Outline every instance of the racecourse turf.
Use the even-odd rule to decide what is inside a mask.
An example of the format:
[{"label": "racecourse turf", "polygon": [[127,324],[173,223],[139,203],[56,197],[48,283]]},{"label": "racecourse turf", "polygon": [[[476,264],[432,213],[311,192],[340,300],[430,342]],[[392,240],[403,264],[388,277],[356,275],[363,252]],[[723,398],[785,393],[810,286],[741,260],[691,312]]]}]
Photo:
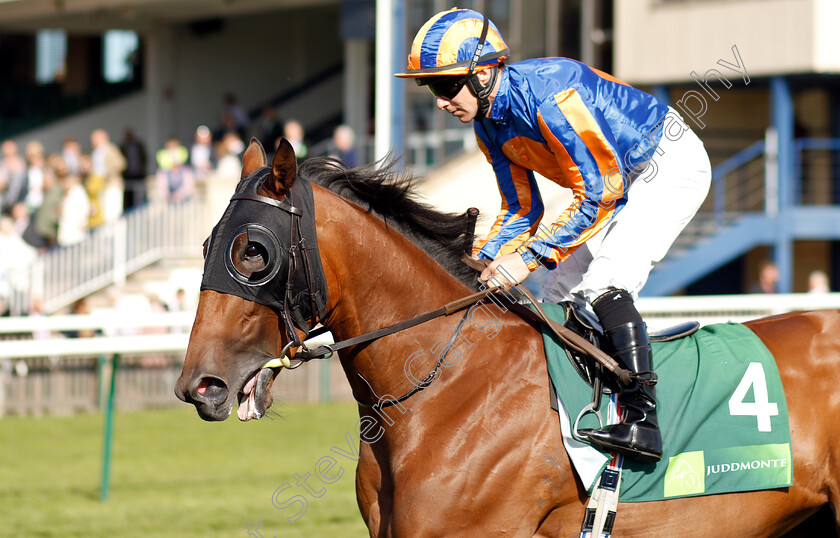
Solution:
[{"label": "racecourse turf", "polygon": [[210,423],[200,420],[192,407],[115,414],[109,499],[100,501],[104,420],[102,415],[81,415],[65,417],[0,417],[0,536],[123,537],[216,537],[256,536],[271,537],[345,537],[368,536],[356,506],[354,484],[356,462],[351,460],[358,443],[356,432],[357,411],[353,404],[280,405],[264,419],[241,424],[234,416],[224,422]]}]

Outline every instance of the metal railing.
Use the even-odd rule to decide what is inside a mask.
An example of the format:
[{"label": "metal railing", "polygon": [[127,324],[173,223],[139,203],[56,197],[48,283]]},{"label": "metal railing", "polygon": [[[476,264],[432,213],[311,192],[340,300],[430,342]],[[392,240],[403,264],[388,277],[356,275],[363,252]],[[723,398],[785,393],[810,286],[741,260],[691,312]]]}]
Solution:
[{"label": "metal railing", "polygon": [[793,177],[789,178],[787,185],[781,180],[777,162],[778,150],[778,140],[774,130],[768,129],[766,138],[756,142],[714,167],[713,174],[712,192],[709,197],[712,207],[705,206],[703,210],[714,212],[715,220],[719,225],[728,222],[733,214],[748,212],[762,212],[772,217],[778,213],[782,198],[780,189],[790,188],[792,198],[789,202],[795,205],[825,205],[837,203],[840,197],[837,191],[840,184],[840,138],[797,138],[793,144]]},{"label": "metal railing", "polygon": [[197,250],[207,233],[204,200],[197,197],[180,203],[153,202],[126,213],[120,219],[103,225],[91,231],[86,239],[76,244],[54,248],[38,257],[31,267],[10,276],[9,309],[12,315],[23,315],[32,311],[34,302],[40,303],[36,309],[44,313],[53,313],[94,292],[116,283],[123,283],[128,275],[166,257],[179,257],[189,253],[190,257],[201,255]]}]

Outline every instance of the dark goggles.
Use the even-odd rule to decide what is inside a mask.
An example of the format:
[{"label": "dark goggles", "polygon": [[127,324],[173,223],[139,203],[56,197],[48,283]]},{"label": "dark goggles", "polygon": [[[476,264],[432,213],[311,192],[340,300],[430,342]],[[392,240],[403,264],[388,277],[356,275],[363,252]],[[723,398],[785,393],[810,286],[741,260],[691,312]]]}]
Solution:
[{"label": "dark goggles", "polygon": [[457,76],[450,75],[446,76],[438,76],[418,78],[416,83],[421,86],[426,85],[434,96],[451,100],[459,93],[461,89],[467,82],[468,76]]}]

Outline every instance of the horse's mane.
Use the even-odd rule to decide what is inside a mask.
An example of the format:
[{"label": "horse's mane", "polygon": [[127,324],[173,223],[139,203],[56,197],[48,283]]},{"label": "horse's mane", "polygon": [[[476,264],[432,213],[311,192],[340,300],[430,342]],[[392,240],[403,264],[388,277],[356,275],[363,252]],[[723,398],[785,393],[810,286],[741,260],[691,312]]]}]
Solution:
[{"label": "horse's mane", "polygon": [[469,218],[466,213],[460,214],[442,212],[419,200],[414,190],[414,177],[394,171],[396,161],[390,160],[378,167],[374,164],[349,169],[339,160],[326,157],[314,157],[300,163],[298,174],[313,183],[329,190],[376,215],[431,256],[447,271],[473,290],[477,287],[477,273],[460,260],[464,252],[471,252],[474,235],[468,228]]}]

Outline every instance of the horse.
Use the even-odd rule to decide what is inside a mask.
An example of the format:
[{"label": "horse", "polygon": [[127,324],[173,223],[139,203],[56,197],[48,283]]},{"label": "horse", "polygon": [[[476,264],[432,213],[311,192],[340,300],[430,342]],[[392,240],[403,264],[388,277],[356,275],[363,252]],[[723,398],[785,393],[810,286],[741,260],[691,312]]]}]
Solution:
[{"label": "horse", "polygon": [[[562,445],[559,419],[549,404],[549,383],[542,337],[534,325],[511,312],[466,325],[460,312],[437,317],[396,333],[350,346],[337,353],[359,408],[356,486],[358,506],[371,536],[569,536],[580,531],[587,495]],[[417,198],[410,179],[387,166],[347,169],[334,161],[311,159],[297,165],[291,146],[283,140],[270,161],[261,146],[252,140],[243,157],[242,183],[258,174],[265,175],[257,194],[278,204],[287,199],[297,181],[311,183],[318,254],[326,289],[322,313],[307,320],[325,326],[338,342],[406,320],[467,296],[477,289],[476,273],[459,260],[472,238],[466,231],[468,216],[438,212]],[[787,488],[636,503],[620,503],[613,533],[618,536],[782,536],[826,505],[835,513],[830,527],[840,531],[840,429],[831,425],[840,412],[840,316],[835,310],[780,314],[746,323],[775,357],[788,401],[795,483]],[[175,389],[178,398],[194,406],[202,420],[226,420],[239,397],[241,419],[257,418],[272,404],[270,385],[283,367],[264,368],[308,328],[296,326],[291,334],[285,312],[258,296],[271,290],[259,288],[254,299],[202,287],[182,372]],[[274,257],[262,245],[232,241],[230,246],[210,243],[207,258],[215,250],[260,270]],[[413,391],[419,380],[426,382],[425,390]]]}]

